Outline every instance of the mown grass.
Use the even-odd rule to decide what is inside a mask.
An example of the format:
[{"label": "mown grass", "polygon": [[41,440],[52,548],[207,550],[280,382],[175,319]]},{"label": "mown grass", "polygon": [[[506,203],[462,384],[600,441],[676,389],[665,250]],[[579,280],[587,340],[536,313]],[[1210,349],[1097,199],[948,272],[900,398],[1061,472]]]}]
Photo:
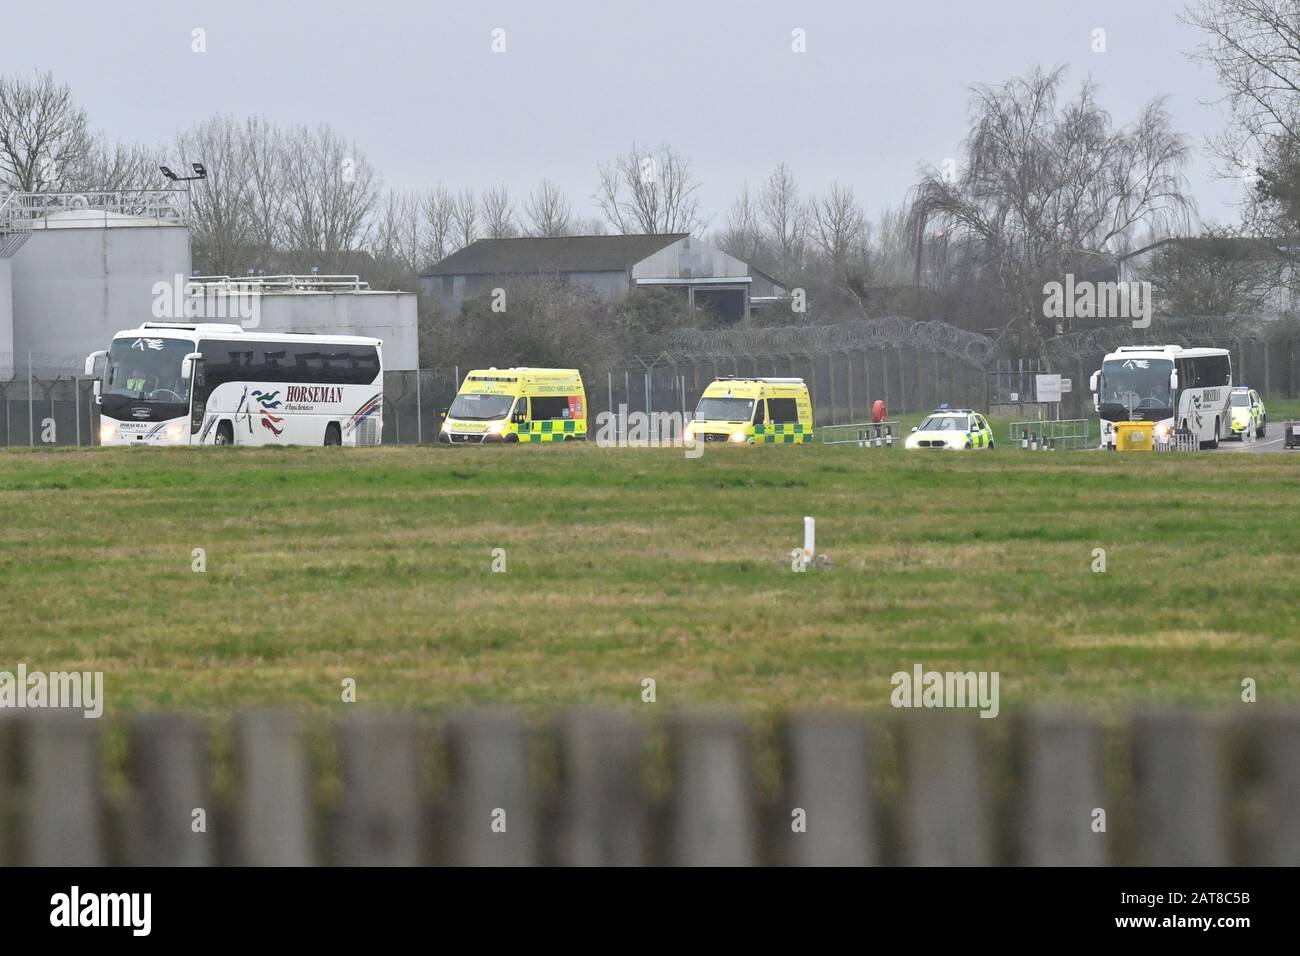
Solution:
[{"label": "mown grass", "polygon": [[[839,447],[711,448],[697,461],[671,450],[582,447],[10,451],[0,457],[0,669],[104,670],[110,711],[163,706],[222,714],[251,705],[339,707],[343,678],[354,678],[363,705],[429,708],[492,702],[536,710],[593,705],[639,708],[642,679],[655,679],[659,705],[886,709],[891,673],[912,668],[999,670],[1003,709],[1021,704],[1225,703],[1238,701],[1243,677],[1256,679],[1261,701],[1300,700],[1300,454],[1164,456],[1051,453],[924,454]],[[803,515],[812,515],[830,567],[796,575],[787,555],[801,543]],[[491,573],[493,548],[505,548],[507,572]],[[206,551],[206,573],[191,571],[193,548]],[[1091,571],[1096,547],[1106,551],[1106,573]]]}]

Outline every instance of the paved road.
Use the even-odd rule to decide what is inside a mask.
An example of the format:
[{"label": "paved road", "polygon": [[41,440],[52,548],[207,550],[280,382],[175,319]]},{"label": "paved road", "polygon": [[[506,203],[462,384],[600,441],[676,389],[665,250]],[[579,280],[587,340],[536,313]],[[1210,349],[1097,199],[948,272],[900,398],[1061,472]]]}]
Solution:
[{"label": "paved road", "polygon": [[[1266,437],[1253,442],[1232,440],[1221,441],[1217,450],[1221,452],[1240,454],[1281,452],[1286,450],[1282,424],[1269,424]],[[1300,449],[1292,449],[1291,453],[1300,458]]]}]

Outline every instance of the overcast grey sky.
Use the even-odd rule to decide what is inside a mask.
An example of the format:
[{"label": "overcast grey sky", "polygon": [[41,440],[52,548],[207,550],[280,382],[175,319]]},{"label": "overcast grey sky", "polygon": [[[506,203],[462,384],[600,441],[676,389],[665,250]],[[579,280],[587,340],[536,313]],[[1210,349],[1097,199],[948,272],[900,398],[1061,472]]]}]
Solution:
[{"label": "overcast grey sky", "polygon": [[[810,2],[806,0],[564,0],[505,2],[202,0],[45,0],[7,4],[0,20],[0,71],[48,70],[72,85],[97,126],[116,138],[163,144],[190,121],[216,113],[261,114],[282,123],[325,121],[357,144],[391,186],[509,186],[518,200],[545,175],[565,187],[581,215],[593,217],[597,165],[638,144],[669,143],[694,161],[704,213],[717,228],[743,179],[756,185],[779,160],[789,162],[804,193],[818,191],[835,179],[852,184],[869,215],[902,200],[920,164],[958,155],[973,83],[1001,81],[1034,65],[1069,65],[1071,85],[1089,75],[1101,86],[1100,99],[1118,121],[1129,121],[1144,100],[1165,93],[1177,125],[1197,148],[1189,179],[1203,219],[1233,222],[1240,184],[1216,180],[1202,142],[1224,124],[1213,73],[1185,57],[1199,36],[1176,20],[1184,0],[935,0]],[[791,52],[791,30],[806,30],[807,53]],[[1091,52],[1093,28],[1106,29],[1106,53]],[[491,52],[492,29],[505,29],[506,53]],[[206,30],[206,53],[191,52],[193,29]]]}]

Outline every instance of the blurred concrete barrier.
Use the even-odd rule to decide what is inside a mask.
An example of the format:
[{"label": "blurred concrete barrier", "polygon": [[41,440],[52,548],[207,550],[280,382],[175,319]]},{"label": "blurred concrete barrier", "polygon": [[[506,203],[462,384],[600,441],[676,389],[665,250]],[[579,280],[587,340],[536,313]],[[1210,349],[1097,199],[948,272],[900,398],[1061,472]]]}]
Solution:
[{"label": "blurred concrete barrier", "polygon": [[357,711],[334,722],[267,710],[238,715],[231,724],[209,725],[191,716],[154,713],[110,723],[54,712],[0,713],[0,863],[33,865],[890,865],[1300,865],[1300,711],[1262,711],[1247,718],[1179,711],[1154,711],[1107,723],[1078,713],[1030,712],[985,722],[969,711],[933,710],[867,717],[837,713],[791,714],[773,723],[726,713],[674,713],[663,720],[643,720],[622,712],[580,712],[542,720],[494,709],[441,716]]}]

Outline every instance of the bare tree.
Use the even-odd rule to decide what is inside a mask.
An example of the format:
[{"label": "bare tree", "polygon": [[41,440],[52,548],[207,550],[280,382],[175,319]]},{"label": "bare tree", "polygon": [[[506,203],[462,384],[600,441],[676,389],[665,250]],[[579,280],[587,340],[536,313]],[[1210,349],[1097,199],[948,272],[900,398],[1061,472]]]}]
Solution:
[{"label": "bare tree", "polygon": [[720,246],[723,250],[745,262],[754,262],[759,258],[764,240],[758,205],[751,194],[748,183],[744,183],[739,194],[729,209],[724,230],[718,240]]},{"label": "bare tree", "polygon": [[1300,228],[1300,21],[1295,0],[1202,0],[1189,6],[1180,19],[1205,31],[1206,38],[1192,56],[1214,67],[1233,118],[1231,128],[1212,140],[1211,147],[1222,163],[1224,175],[1240,179],[1246,187],[1245,219],[1248,231],[1262,238],[1290,240],[1277,243],[1277,255],[1291,257]]},{"label": "bare tree", "polygon": [[285,221],[289,195],[287,187],[287,164],[284,134],[277,126],[260,117],[252,117],[245,121],[242,138],[244,154],[243,168],[248,180],[247,200],[249,204],[251,240],[263,258],[268,257],[288,239]]},{"label": "bare tree", "polygon": [[524,205],[524,211],[528,221],[528,230],[531,235],[542,237],[559,237],[568,235],[572,232],[573,214],[570,202],[557,185],[548,179],[543,179],[539,187],[530,194]]},{"label": "bare tree", "polygon": [[759,207],[763,221],[773,241],[780,269],[784,275],[795,275],[803,269],[807,228],[807,215],[798,193],[798,189],[791,171],[785,163],[780,163],[764,184],[759,195]]},{"label": "bare tree", "polygon": [[826,196],[812,198],[810,206],[814,238],[822,254],[836,267],[842,269],[847,263],[851,255],[861,257],[864,253],[867,227],[864,215],[856,200],[852,187],[833,182]]},{"label": "bare tree", "polygon": [[176,145],[183,168],[194,162],[203,162],[208,174],[205,180],[192,184],[192,225],[196,266],[201,271],[213,274],[236,275],[248,266],[254,244],[254,232],[249,195],[249,178],[246,166],[247,159],[242,126],[231,117],[222,114],[200,123],[178,136]]},{"label": "bare tree", "polygon": [[322,125],[314,131],[299,126],[286,136],[286,183],[288,194],[287,223],[290,247],[298,254],[322,259],[326,269],[338,268],[344,254],[359,248],[365,241],[367,223],[378,197],[377,175],[354,143],[346,142],[327,126]]},{"label": "bare tree", "polygon": [[1240,236],[1229,229],[1209,229],[1194,238],[1168,239],[1159,242],[1148,262],[1139,267],[1141,278],[1151,282],[1159,310],[1164,314],[1178,316],[1227,316],[1256,312],[1264,309],[1270,294],[1279,284],[1283,262],[1275,254],[1272,243]]},{"label": "bare tree", "polygon": [[476,241],[480,236],[478,221],[478,207],[474,193],[468,189],[462,189],[454,199],[451,211],[453,227],[453,241],[458,249],[466,247]]},{"label": "bare tree", "polygon": [[0,182],[20,192],[55,191],[81,183],[94,149],[94,142],[89,130],[87,114],[74,100],[69,86],[56,83],[49,72],[31,77],[0,76]]},{"label": "bare tree", "polygon": [[884,284],[897,286],[911,281],[913,274],[914,238],[909,230],[907,208],[900,207],[883,209],[870,233],[874,244],[872,256],[874,279]]},{"label": "bare tree", "polygon": [[426,247],[426,256],[430,263],[438,263],[453,251],[455,224],[455,200],[444,186],[440,185],[426,192],[422,205],[425,223]]},{"label": "bare tree", "polygon": [[517,228],[514,221],[514,208],[509,196],[508,188],[503,184],[484,191],[481,200],[481,206],[483,217],[483,229],[485,238],[497,239],[508,238],[517,235]]},{"label": "bare tree", "polygon": [[79,191],[117,191],[124,192],[159,188],[161,181],[160,167],[165,161],[162,151],[139,144],[111,143],[101,136],[96,138],[81,168],[68,177],[64,184],[66,188]]},{"label": "bare tree", "polygon": [[371,231],[370,251],[375,258],[387,265],[394,265],[409,278],[417,274],[427,265],[428,245],[425,233],[425,221],[422,211],[422,197],[411,191],[389,190],[379,205]]},{"label": "bare tree", "polygon": [[599,184],[594,198],[610,225],[623,234],[640,233],[653,234],[695,232],[703,227],[696,194],[700,184],[694,178],[689,160],[665,144],[656,151],[642,150],[633,143],[630,152],[599,168]]},{"label": "bare tree", "polygon": [[1115,129],[1108,114],[1096,103],[1092,84],[1084,81],[1075,97],[1058,109],[1057,101],[1064,70],[1035,71],[1000,85],[976,87],[962,176],[953,178],[933,169],[924,172],[915,192],[910,221],[917,247],[916,274],[919,285],[922,267],[921,247],[936,226],[942,234],[944,247],[961,242],[978,256],[987,274],[998,284],[1012,318],[1006,328],[1019,327],[1025,349],[1045,356],[1044,335],[1054,333],[1042,312],[1044,282],[1061,279],[1067,271],[1081,271],[1081,256],[1121,250],[1139,227],[1175,233],[1186,230],[1192,206],[1184,193],[1188,145],[1174,129],[1160,99],[1146,104],[1131,125]]}]

